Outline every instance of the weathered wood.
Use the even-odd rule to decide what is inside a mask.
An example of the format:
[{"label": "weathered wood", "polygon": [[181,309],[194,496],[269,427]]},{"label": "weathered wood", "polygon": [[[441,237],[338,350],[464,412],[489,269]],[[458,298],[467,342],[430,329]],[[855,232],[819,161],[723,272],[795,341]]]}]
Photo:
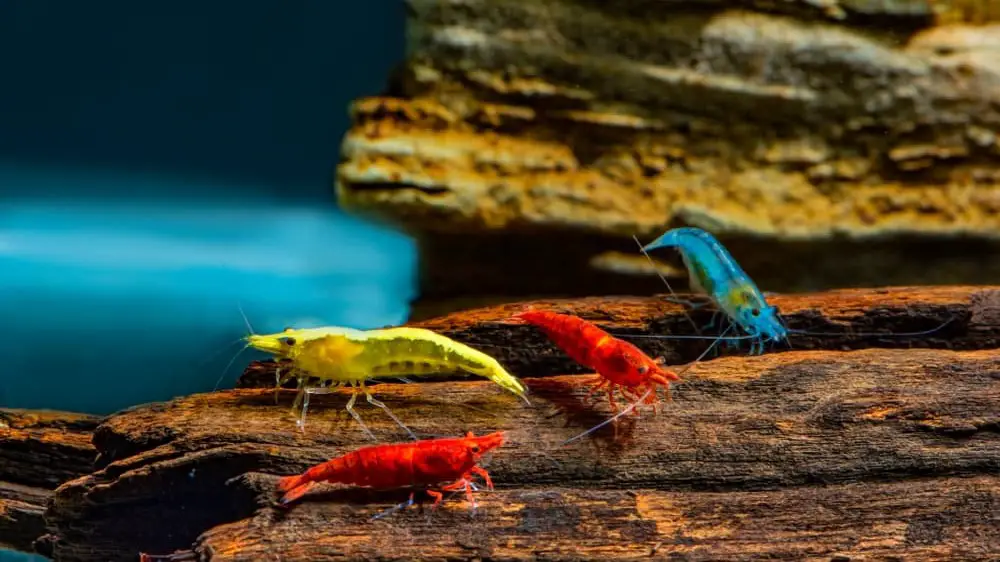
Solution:
[{"label": "weathered wood", "polygon": [[[984,349],[1000,347],[1000,287],[906,287],[879,289],[854,289],[795,295],[775,295],[768,300],[781,311],[790,328],[829,334],[821,336],[790,335],[791,345],[773,345],[771,352],[784,352],[793,349],[854,349],[868,347],[928,347],[958,349]],[[639,297],[622,296],[530,301],[470,310],[409,324],[431,329],[494,356],[515,375],[537,377],[558,373],[584,373],[585,369],[571,360],[534,327],[509,323],[510,315],[528,306],[578,315],[635,344],[652,356],[662,356],[671,364],[693,361],[709,346],[709,340],[679,340],[632,337],[661,334],[695,336],[694,325],[705,326],[713,314],[705,309],[685,315],[685,308],[664,300],[663,296]],[[245,388],[270,388],[275,386],[274,362],[252,362],[236,384]],[[748,344],[737,348],[717,347],[721,355],[746,355]],[[945,322],[949,324],[932,333],[915,336],[891,336],[895,334],[932,330]],[[857,336],[858,333],[883,333],[887,336]],[[704,335],[717,335],[722,330],[716,329]],[[285,386],[294,387],[296,381],[288,381]]]},{"label": "weathered wood", "polygon": [[[587,491],[579,488],[543,487],[483,494],[475,518],[459,505],[432,514],[414,510],[384,521],[370,522],[370,511],[351,504],[360,497],[336,492],[323,495],[288,512],[266,508],[249,518],[217,527],[201,537],[193,551],[215,562],[275,559],[324,561],[331,560],[548,560],[725,560],[746,559],[839,561],[880,559],[959,560],[988,560],[1000,553],[1000,479],[994,475],[894,483],[875,482],[795,488],[776,491],[719,493],[669,492],[644,489]],[[274,479],[258,478],[242,482],[266,489]],[[400,496],[382,494],[381,503],[398,500]]]},{"label": "weathered wood", "polygon": [[34,552],[34,542],[46,532],[44,517],[45,506],[52,495],[52,491],[42,488],[18,485],[0,481],[0,547],[28,552]]},{"label": "weathered wood", "polygon": [[92,430],[98,425],[99,417],[65,412],[10,409],[0,409],[0,546],[30,552],[35,550],[33,543],[45,533],[44,511],[54,488],[66,481],[90,472],[97,452],[90,443]]},{"label": "weathered wood", "polygon": [[[998,516],[996,471],[1000,468],[1000,353],[996,349],[972,351],[867,349],[855,351],[795,351],[750,358],[726,357],[694,365],[675,388],[675,400],[660,413],[626,421],[616,433],[607,427],[589,439],[560,448],[559,443],[608,416],[607,402],[583,403],[590,376],[557,376],[527,380],[532,399],[531,408],[490,383],[474,381],[378,385],[376,395],[420,436],[508,430],[509,442],[494,454],[488,467],[500,492],[482,497],[486,520],[469,523],[459,499],[426,523],[413,513],[370,524],[365,519],[403,499],[405,494],[320,493],[281,517],[271,512],[273,477],[253,477],[249,473],[289,474],[366,443],[364,435],[343,410],[346,392],[314,397],[305,434],[297,432],[289,407],[294,392],[285,391],[277,408],[271,390],[249,389],[191,396],[122,413],[105,421],[93,438],[105,464],[100,471],[61,486],[46,517],[57,531],[56,560],[133,560],[138,552],[164,553],[193,547],[207,560],[258,560],[265,548],[287,560],[350,559],[360,555],[387,560],[420,551],[431,559],[526,558],[541,556],[569,559],[648,553],[658,542],[660,558],[675,550],[693,559],[715,559],[736,553],[784,558],[877,555],[988,560],[1000,556],[1000,543],[987,532]],[[366,404],[358,410],[379,439],[392,441],[406,438],[386,415]]]},{"label": "weathered wood", "polygon": [[672,225],[687,224],[709,229],[722,238],[751,275],[768,290],[789,291],[865,285],[990,283],[1000,273],[999,216],[996,195],[1000,163],[1000,3],[996,0],[791,0],[617,0],[408,0],[408,53],[384,95],[359,99],[351,109],[353,124],[342,143],[336,193],[343,209],[389,221],[410,231],[421,244],[421,298],[535,294],[573,296],[656,290],[657,278],[622,271],[644,265],[631,236],[647,241]]}]

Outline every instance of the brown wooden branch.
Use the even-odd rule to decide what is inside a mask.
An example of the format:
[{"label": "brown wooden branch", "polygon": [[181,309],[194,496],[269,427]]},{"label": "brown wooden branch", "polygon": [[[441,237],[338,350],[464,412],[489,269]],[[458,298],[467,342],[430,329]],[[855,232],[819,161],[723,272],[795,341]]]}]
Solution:
[{"label": "brown wooden branch", "polygon": [[33,545],[45,532],[44,510],[55,488],[62,483],[92,471],[96,451],[90,442],[92,430],[97,426],[99,417],[65,412],[0,409],[0,546],[25,551],[34,551]]},{"label": "brown wooden branch", "polygon": [[[770,352],[783,352],[792,349],[853,349],[869,347],[928,347],[958,349],[982,349],[1000,347],[1000,291],[997,287],[909,287],[878,289],[853,289],[810,294],[772,296],[769,301],[778,307],[790,328],[829,334],[822,336],[790,335],[790,345],[772,345]],[[624,296],[530,301],[464,311],[409,325],[431,329],[494,356],[515,375],[537,377],[558,373],[584,373],[585,369],[571,360],[533,327],[509,323],[510,315],[528,306],[578,315],[635,344],[652,356],[663,356],[671,365],[695,360],[708,346],[711,341],[631,338],[636,335],[698,335],[693,326],[703,327],[711,321],[712,312],[702,309],[685,316],[685,308],[666,301],[663,296],[637,297]],[[237,383],[240,388],[274,388],[275,382],[273,361],[253,362]],[[737,348],[716,347],[721,355],[746,355],[749,346],[745,343]],[[946,322],[946,326],[929,334],[902,337],[888,335],[932,330]],[[851,335],[859,333],[885,333],[884,337]],[[702,334],[717,335],[722,331],[717,327]],[[290,380],[285,387],[293,387],[296,383]]]},{"label": "brown wooden branch", "polygon": [[[322,488],[285,513],[274,510],[274,475],[290,474],[369,442],[343,409],[347,391],[313,398],[305,434],[297,432],[289,407],[294,393],[285,390],[277,407],[270,389],[245,389],[192,396],[128,411],[108,419],[94,434],[103,465],[99,471],[61,486],[46,517],[55,529],[54,556],[58,561],[134,560],[139,552],[162,554],[180,550],[204,560],[255,560],[277,555],[284,560],[397,559],[417,554],[426,559],[536,558],[585,559],[682,555],[695,560],[736,556],[830,559],[834,556],[982,560],[1000,557],[1000,541],[988,532],[1000,512],[1000,375],[1000,353],[996,350],[868,349],[853,351],[794,351],[754,357],[726,357],[694,365],[675,388],[674,401],[658,414],[626,419],[615,432],[609,427],[564,448],[558,444],[608,417],[607,401],[583,402],[590,376],[556,376],[528,379],[532,407],[486,381],[377,385],[375,394],[421,437],[507,430],[510,439],[487,463],[499,491],[480,495],[484,519],[471,521],[459,495],[428,520],[414,510],[372,523],[367,518],[405,499],[406,493],[369,493]],[[365,404],[357,410],[381,441],[403,440],[406,436],[380,411]]]}]

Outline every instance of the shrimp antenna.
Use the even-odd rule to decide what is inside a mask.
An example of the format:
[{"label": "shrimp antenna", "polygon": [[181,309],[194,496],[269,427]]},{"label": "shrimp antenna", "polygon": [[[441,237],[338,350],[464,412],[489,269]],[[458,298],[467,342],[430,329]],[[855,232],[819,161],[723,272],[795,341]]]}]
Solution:
[{"label": "shrimp antenna", "polygon": [[[226,374],[240,354],[249,347],[249,343],[247,343],[239,350],[232,357],[219,377],[213,389],[213,392],[217,390]],[[255,332],[246,315],[242,308],[241,303],[237,301],[237,307],[245,324],[251,335],[255,333]],[[235,341],[246,341],[245,337],[239,339]],[[233,344],[228,344],[227,347],[228,347]]]},{"label": "shrimp antenna", "polygon": [[[212,360],[219,356],[223,352],[231,348],[235,344],[241,342],[245,338],[238,338],[238,339],[230,341],[203,360],[198,363],[196,369],[200,369]],[[229,364],[229,367],[235,359],[242,351],[246,349],[246,345],[239,350]],[[217,382],[214,390],[216,390],[225,374],[225,370]],[[228,370],[228,365],[226,370]]]},{"label": "shrimp antenna", "polygon": [[[633,239],[637,244],[641,253],[643,254],[657,275],[667,288],[675,300],[681,300],[674,291],[664,275],[660,272],[655,263],[642,244],[634,234]],[[701,331],[689,314],[685,310],[683,313],[685,317],[692,326],[697,334],[701,335]]]},{"label": "shrimp antenna", "polygon": [[[750,339],[754,339],[758,336],[749,335],[733,336],[724,338],[721,336],[703,336],[660,334],[612,334],[618,337],[624,338],[657,339],[682,339],[705,340],[717,340],[724,339],[732,341]],[[830,334],[833,335],[840,335],[838,334]]]},{"label": "shrimp antenna", "polygon": [[233,345],[242,341],[243,341],[243,337],[229,342],[225,344],[219,349],[212,353],[206,358],[201,361],[197,364],[197,368],[200,368],[213,359],[219,356],[223,352],[229,349]]},{"label": "shrimp antenna", "polygon": [[250,334],[256,334],[250,322],[249,321],[247,316],[243,310],[240,302],[238,300],[237,306],[243,320]]},{"label": "shrimp antenna", "polygon": [[[621,412],[590,429],[562,443],[560,447],[564,446],[591,433],[608,424],[614,422],[634,409],[646,399],[651,393],[655,391],[655,387],[648,389],[642,396],[633,402],[625,409]],[[679,376],[689,370],[695,364],[704,358],[724,337],[732,328],[731,325],[703,352],[694,360],[676,373]]]},{"label": "shrimp antenna", "polygon": [[226,374],[232,366],[241,353],[246,350],[249,346],[249,344],[246,344],[238,350],[233,356],[227,364],[225,368],[218,378],[214,388],[213,387],[213,392],[217,390],[222,381]]},{"label": "shrimp antenna", "polygon": [[926,335],[941,330],[947,325],[956,320],[954,316],[935,327],[930,329],[920,331],[892,333],[858,332],[839,333],[829,332],[815,332],[786,328],[788,332],[802,335],[825,336],[841,336],[876,337],[880,336],[885,337],[908,337]]}]

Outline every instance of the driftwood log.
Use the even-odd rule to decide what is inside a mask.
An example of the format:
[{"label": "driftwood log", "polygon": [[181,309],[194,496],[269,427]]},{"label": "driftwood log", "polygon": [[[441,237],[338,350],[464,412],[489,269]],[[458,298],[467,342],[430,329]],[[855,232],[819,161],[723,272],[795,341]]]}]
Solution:
[{"label": "driftwood log", "polygon": [[615,0],[408,0],[408,54],[383,95],[359,99],[352,107],[353,126],[343,141],[336,189],[341,206],[357,214],[374,215],[406,229],[421,241],[422,299],[486,296],[648,294],[660,285],[637,252],[632,234],[647,242],[671,225],[700,225],[720,236],[752,277],[769,289],[782,292],[856,286],[994,283],[1000,270],[998,186],[1000,171],[1000,3],[996,0],[786,0]]},{"label": "driftwood log", "polygon": [[[479,493],[480,508],[473,517],[459,494],[431,513],[426,503],[372,522],[371,517],[406,499],[406,491],[372,492],[324,484],[291,509],[276,508],[276,479],[370,442],[344,410],[345,393],[313,397],[305,433],[297,431],[289,408],[294,392],[281,392],[276,405],[273,388],[246,388],[182,397],[168,402],[139,406],[106,418],[94,431],[95,470],[59,485],[45,515],[49,553],[57,561],[137,561],[139,554],[173,555],[179,561],[380,559],[471,560],[587,559],[996,560],[1000,555],[1000,354],[997,287],[859,291],[774,299],[794,317],[902,330],[923,329],[950,313],[959,320],[933,335],[889,349],[890,338],[860,340],[851,346],[833,337],[828,349],[801,348],[754,357],[732,354],[693,364],[674,388],[674,400],[655,415],[648,410],[562,448],[560,443],[609,417],[607,401],[584,401],[591,375],[561,374],[569,365],[523,327],[500,323],[512,308],[474,311],[428,322],[453,335],[521,350],[500,356],[528,376],[531,407],[487,381],[472,380],[377,384],[374,393],[421,437],[508,431],[508,442],[485,461],[498,489]],[[598,298],[557,303],[562,310],[596,318],[608,329],[636,333],[657,332],[677,311],[658,299]],[[389,418],[363,402],[357,411],[381,441],[402,441],[406,436]],[[248,369],[248,382],[268,368],[257,363]]]}]

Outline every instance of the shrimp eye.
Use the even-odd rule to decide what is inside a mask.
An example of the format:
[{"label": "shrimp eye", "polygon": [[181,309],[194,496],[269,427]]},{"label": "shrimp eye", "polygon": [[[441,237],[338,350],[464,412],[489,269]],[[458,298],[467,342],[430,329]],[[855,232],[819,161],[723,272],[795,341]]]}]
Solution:
[{"label": "shrimp eye", "polygon": [[751,309],[751,314],[755,317],[759,316],[760,314],[760,309],[756,308],[752,308],[754,309]]},{"label": "shrimp eye", "polygon": [[284,342],[289,346],[293,346],[297,343],[296,342],[295,338],[290,337],[284,338]]},{"label": "shrimp eye", "polygon": [[480,452],[480,448],[478,444],[473,444],[470,448],[471,452],[475,453],[479,453]]},{"label": "shrimp eye", "polygon": [[638,367],[638,373],[643,375],[647,373],[648,369],[648,365],[642,365]]}]

